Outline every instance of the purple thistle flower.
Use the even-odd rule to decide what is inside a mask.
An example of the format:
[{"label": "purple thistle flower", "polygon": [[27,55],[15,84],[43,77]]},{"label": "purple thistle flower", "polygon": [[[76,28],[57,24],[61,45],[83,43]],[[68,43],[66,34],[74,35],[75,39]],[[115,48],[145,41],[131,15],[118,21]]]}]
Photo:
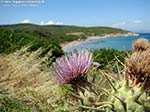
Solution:
[{"label": "purple thistle flower", "polygon": [[75,51],[69,55],[64,56],[60,58],[56,59],[56,61],[53,65],[52,73],[55,77],[58,82],[62,84],[70,83],[75,80],[77,79],[85,76],[93,61],[92,58],[92,53],[88,52],[90,51],[84,50],[86,51]]}]

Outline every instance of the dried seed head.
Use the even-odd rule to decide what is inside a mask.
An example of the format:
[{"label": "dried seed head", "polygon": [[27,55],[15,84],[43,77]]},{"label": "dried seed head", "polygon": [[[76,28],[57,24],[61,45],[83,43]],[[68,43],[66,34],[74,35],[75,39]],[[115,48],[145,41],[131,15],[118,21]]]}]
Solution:
[{"label": "dried seed head", "polygon": [[136,41],[135,41],[133,45],[134,48],[133,49],[137,52],[133,52],[131,56],[129,58],[126,63],[125,72],[126,76],[127,75],[134,85],[138,85],[143,83],[144,81],[145,80],[146,80],[145,87],[146,88],[150,88],[150,61],[150,47],[148,45],[148,41],[145,39],[140,39]]},{"label": "dried seed head", "polygon": [[149,46],[148,40],[143,38],[141,38],[133,42],[132,46],[133,48],[134,53],[135,52],[142,51],[146,50]]}]

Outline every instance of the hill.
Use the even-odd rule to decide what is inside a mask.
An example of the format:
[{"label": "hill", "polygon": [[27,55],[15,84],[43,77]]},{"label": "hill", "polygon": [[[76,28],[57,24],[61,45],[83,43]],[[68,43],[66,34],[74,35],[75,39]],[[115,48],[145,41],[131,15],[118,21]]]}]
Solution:
[{"label": "hill", "polygon": [[129,32],[121,29],[120,29],[108,27],[82,27],[76,26],[58,25],[47,25],[41,26],[43,25],[27,24],[16,24],[14,25],[1,25],[0,27],[0,31],[4,30],[10,30],[14,32],[21,32],[25,34],[29,35],[33,37],[37,37],[41,39],[45,39],[51,41],[59,43],[62,43],[71,41],[79,39],[84,39],[88,37],[89,36],[102,36],[106,34],[126,33]]}]

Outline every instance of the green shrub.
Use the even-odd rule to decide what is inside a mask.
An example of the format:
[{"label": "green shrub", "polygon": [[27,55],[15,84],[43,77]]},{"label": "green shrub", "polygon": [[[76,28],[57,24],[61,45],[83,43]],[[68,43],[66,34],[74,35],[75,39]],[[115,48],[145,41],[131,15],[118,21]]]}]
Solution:
[{"label": "green shrub", "polygon": [[[115,49],[107,49],[104,48],[100,49],[98,51],[94,51],[94,61],[98,62],[100,63],[100,67],[98,67],[102,69],[107,68],[112,69],[115,73],[116,71],[117,67],[116,69],[116,64],[117,64],[122,67],[124,66],[120,65],[122,64],[118,62],[118,60],[123,63],[124,63],[125,59],[125,58],[127,55],[128,54],[124,51],[119,51]],[[112,65],[111,67],[109,66]]]},{"label": "green shrub", "polygon": [[[31,51],[36,51],[37,49],[42,48],[43,50],[43,51],[40,56],[44,56],[46,54],[50,51],[51,51],[52,55],[50,55],[51,61],[49,62],[55,61],[55,58],[59,57],[63,55],[63,52],[60,46],[58,44],[60,43],[55,42],[47,41],[49,40],[42,39],[35,37],[34,37],[23,32],[20,32],[9,29],[1,29],[0,32],[0,53],[5,53],[10,54],[8,53],[15,52],[15,51],[20,49],[24,46],[30,46],[28,50],[28,51],[33,52]],[[50,62],[49,64],[51,64]]]},{"label": "green shrub", "polygon": [[19,49],[23,46],[35,41],[36,40],[35,38],[28,35],[24,33],[18,32],[16,32],[12,30],[1,29],[0,32],[0,53],[10,53],[15,51]]}]

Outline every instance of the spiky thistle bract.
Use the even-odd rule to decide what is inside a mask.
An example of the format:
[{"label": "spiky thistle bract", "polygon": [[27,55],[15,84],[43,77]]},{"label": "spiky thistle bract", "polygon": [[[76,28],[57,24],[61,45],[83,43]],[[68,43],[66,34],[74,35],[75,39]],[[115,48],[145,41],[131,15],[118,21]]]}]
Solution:
[{"label": "spiky thistle bract", "polygon": [[107,108],[107,111],[110,112],[114,111],[117,112],[145,112],[144,105],[142,101],[143,100],[146,98],[146,94],[144,90],[145,89],[150,87],[149,85],[150,83],[150,61],[150,47],[148,41],[148,40],[141,38],[143,39],[139,39],[134,42],[133,43],[133,49],[132,53],[128,58],[126,61],[125,67],[125,71],[123,75],[124,77],[123,79],[119,81],[114,81],[116,82],[112,84],[111,81],[109,81],[112,88],[113,89],[109,95],[108,100],[113,103],[111,108]]}]

